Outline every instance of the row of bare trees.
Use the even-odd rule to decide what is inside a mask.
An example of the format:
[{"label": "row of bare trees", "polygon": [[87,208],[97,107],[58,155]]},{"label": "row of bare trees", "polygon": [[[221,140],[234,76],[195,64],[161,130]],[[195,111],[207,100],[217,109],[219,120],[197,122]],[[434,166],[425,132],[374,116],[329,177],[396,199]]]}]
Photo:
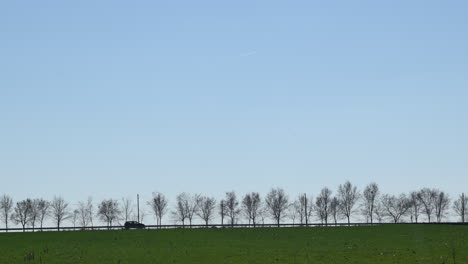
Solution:
[{"label": "row of bare trees", "polygon": [[[169,210],[169,201],[162,193],[154,192],[152,198],[147,203],[153,212],[157,225],[162,225],[162,219],[169,212],[175,221],[184,225],[191,225],[196,218],[209,225],[218,215],[222,223],[233,225],[245,220],[249,225],[255,226],[259,223],[265,223],[265,219],[269,218],[279,226],[286,218],[292,219],[293,223],[309,224],[313,218],[318,220],[325,225],[331,222],[337,223],[340,219],[345,219],[349,225],[353,217],[364,216],[369,223],[390,221],[396,223],[400,222],[404,219],[417,223],[423,214],[428,222],[440,222],[448,215],[450,208],[450,199],[447,193],[436,189],[425,188],[407,194],[403,193],[398,195],[382,194],[377,183],[371,183],[366,186],[361,194],[356,187],[348,181],[343,184],[339,185],[335,194],[327,187],[323,188],[313,200],[311,195],[302,194],[292,201],[282,188],[274,188],[262,199],[260,194],[256,192],[247,193],[239,200],[235,192],[227,192],[222,200],[217,202],[215,198],[196,194],[182,193],[177,196],[174,208]],[[142,222],[145,215],[144,210],[138,212],[138,219],[135,219],[135,209],[132,199],[124,199],[120,202],[113,199],[102,200],[95,209],[91,198],[84,202],[79,202],[75,210],[71,210],[69,205],[62,197],[54,197],[51,202],[43,199],[25,199],[14,204],[12,198],[4,194],[0,199],[0,216],[8,230],[9,219],[24,228],[31,226],[33,230],[39,225],[41,229],[46,218],[50,219],[59,230],[63,221],[68,220],[82,227],[94,226],[93,219],[97,217],[111,227],[116,221],[138,220]],[[468,213],[466,209],[468,201],[463,193],[452,204],[453,211],[463,223]]]},{"label": "row of bare trees", "polygon": [[[24,231],[27,226],[31,226],[33,231],[39,223],[39,229],[42,230],[45,219],[49,217],[59,230],[62,223],[66,220],[70,220],[75,227],[77,223],[82,227],[93,226],[94,212],[94,207],[91,197],[85,202],[79,202],[77,208],[71,212],[68,203],[61,197],[54,197],[51,202],[43,199],[27,199],[17,202],[15,206],[12,199],[9,195],[4,195],[0,198],[1,218],[5,224],[5,228],[8,229],[9,219],[16,224],[21,225]],[[120,217],[121,211],[119,203],[115,200],[103,200],[98,207],[97,215],[110,226],[114,220]]]},{"label": "row of bare trees", "polygon": [[[362,194],[349,181],[344,184],[339,186],[337,191],[337,195],[333,197],[331,189],[323,188],[317,197],[314,205],[310,205],[310,211],[315,211],[321,222],[327,224],[331,216],[336,224],[339,217],[346,218],[349,224],[352,215],[360,212],[366,219],[367,222],[373,223],[375,218],[378,222],[382,222],[388,219],[395,223],[400,222],[403,217],[408,217],[411,222],[418,222],[420,215],[425,215],[428,222],[434,222],[434,217],[436,222],[441,222],[445,216],[449,213],[450,205],[450,199],[447,193],[436,189],[424,188],[418,191],[414,191],[408,194],[403,193],[398,195],[385,194],[381,194],[377,183],[371,183],[366,186]],[[468,201],[463,193],[453,202],[453,210],[463,223],[467,214],[466,209]],[[303,197],[299,197],[297,204],[302,204]],[[306,211],[301,209],[295,211]]]},{"label": "row of bare trees", "polygon": [[50,202],[43,199],[30,199],[30,198],[17,202],[15,206],[11,197],[7,195],[3,195],[0,200],[1,217],[5,224],[5,228],[8,229],[8,219],[12,220],[16,224],[20,224],[24,230],[27,225],[30,225],[34,229],[38,223],[42,230],[45,218],[51,216],[59,228],[62,222],[69,217],[66,210],[67,210],[68,204],[60,197],[56,197]]}]

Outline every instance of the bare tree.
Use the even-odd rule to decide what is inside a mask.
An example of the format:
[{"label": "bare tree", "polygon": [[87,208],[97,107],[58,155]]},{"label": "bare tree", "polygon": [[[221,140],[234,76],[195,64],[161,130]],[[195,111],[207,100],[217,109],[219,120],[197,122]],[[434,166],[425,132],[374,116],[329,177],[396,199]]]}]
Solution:
[{"label": "bare tree", "polygon": [[374,212],[375,202],[379,193],[379,188],[377,184],[375,183],[369,183],[371,184],[367,185],[363,192],[364,203],[364,207],[363,212],[367,219],[371,219],[370,220],[371,225],[373,222],[373,218]]},{"label": "bare tree", "polygon": [[280,221],[286,216],[286,211],[288,208],[288,197],[285,193],[283,189],[279,188],[275,189],[273,189],[268,193],[265,200],[266,206],[269,212],[272,217],[276,222],[278,226],[280,225]]},{"label": "bare tree", "polygon": [[3,195],[0,199],[0,203],[1,217],[5,224],[6,231],[8,232],[8,220],[10,217],[10,213],[13,207],[13,200],[10,196],[6,195]]},{"label": "bare tree", "polygon": [[304,194],[300,194],[297,199],[293,202],[291,206],[292,206],[295,212],[299,217],[300,224],[304,224],[305,223],[307,225],[312,214],[314,210],[314,204],[311,202],[309,202],[309,199],[305,193]]},{"label": "bare tree", "polygon": [[198,209],[199,200],[201,195],[197,194],[189,196],[189,199],[187,205],[187,218],[189,219],[189,223],[191,227],[193,218],[196,214],[197,213],[199,208]]},{"label": "bare tree", "polygon": [[304,193],[302,198],[300,198],[304,201],[302,202],[304,207],[305,213],[305,223],[307,227],[310,220],[314,211],[314,205],[312,195],[309,196],[309,197]]},{"label": "bare tree", "polygon": [[378,222],[381,223],[383,222],[386,215],[386,210],[382,204],[382,202],[378,200],[377,200],[374,207],[374,215],[375,215]]},{"label": "bare tree", "polygon": [[426,215],[428,219],[428,222],[431,222],[431,217],[433,213],[435,208],[435,204],[438,191],[435,189],[424,188],[419,191],[417,195],[418,199],[422,205],[423,206],[423,210]]},{"label": "bare tree", "polygon": [[39,199],[35,199],[31,201],[31,206],[29,216],[29,220],[33,229],[32,231],[34,232],[35,230],[35,225],[37,221],[40,216],[39,205]]},{"label": "bare tree", "polygon": [[200,197],[201,196],[197,194],[193,195],[187,194],[186,197],[184,205],[186,212],[187,219],[189,220],[189,225],[192,226],[192,222],[193,218],[196,214],[198,211],[198,201]]},{"label": "bare tree", "polygon": [[198,199],[198,206],[197,204],[198,209],[196,213],[199,217],[205,221],[205,225],[208,226],[210,219],[211,221],[214,216],[214,212],[216,207],[216,201],[213,197],[200,196]]},{"label": "bare tree", "polygon": [[299,218],[299,222],[301,225],[304,224],[305,220],[305,209],[300,200],[301,195],[299,195],[299,197],[289,206],[291,211],[290,210],[290,214],[294,215],[294,219],[297,218]]},{"label": "bare tree", "polygon": [[468,200],[465,196],[463,192],[459,197],[458,200],[454,201],[454,203],[453,208],[457,215],[459,215],[461,218],[461,222],[464,223],[465,223],[465,218],[468,214],[468,212],[466,209],[468,206]]},{"label": "bare tree", "polygon": [[199,200],[199,195],[193,195],[193,196],[187,193],[182,193],[177,196],[176,201],[177,199],[177,204],[176,211],[173,212],[173,214],[177,220],[181,221],[184,226],[185,224],[185,220],[189,219],[190,226],[192,225],[192,221],[193,217],[197,211],[198,209],[197,204],[198,198]]},{"label": "bare tree", "polygon": [[338,191],[338,195],[340,212],[347,218],[348,224],[349,226],[350,222],[350,218],[353,212],[353,208],[359,198],[359,194],[357,190],[357,187],[352,185],[348,180],[344,185],[339,185]]},{"label": "bare tree", "polygon": [[300,217],[299,213],[297,209],[297,201],[295,201],[289,205],[288,206],[288,212],[287,214],[292,221],[292,224],[296,224],[296,220],[299,216]]},{"label": "bare tree", "polygon": [[225,202],[226,210],[226,214],[230,219],[231,226],[233,226],[236,222],[238,214],[239,216],[240,211],[238,208],[239,203],[237,199],[236,195],[234,191],[230,192],[227,192],[226,195]]},{"label": "bare tree", "polygon": [[89,223],[93,229],[94,225],[93,221],[94,217],[94,207],[92,197],[88,197],[87,203],[86,204],[86,208],[87,214],[89,218]]},{"label": "bare tree", "polygon": [[23,229],[23,232],[25,232],[25,227],[29,221],[30,217],[30,214],[32,206],[32,200],[28,198],[28,199],[21,201],[16,203],[16,207],[14,208],[14,212],[11,216],[11,219],[17,224],[21,224]]},{"label": "bare tree", "polygon": [[72,214],[71,219],[72,224],[73,222],[73,227],[75,231],[76,225],[76,223],[79,218],[79,215],[80,213],[78,209],[75,209]]},{"label": "bare tree", "polygon": [[133,212],[134,207],[133,202],[133,200],[129,198],[122,198],[122,212],[123,220],[126,222],[130,219]]},{"label": "bare tree", "polygon": [[162,222],[162,218],[166,212],[167,210],[168,201],[166,197],[161,193],[157,192],[154,192],[151,201],[148,203],[152,209],[155,215],[156,221],[157,219],[157,225],[161,226]]},{"label": "bare tree", "polygon": [[226,202],[223,200],[221,200],[219,204],[219,212],[221,219],[221,225],[224,225],[224,219],[227,215]]},{"label": "bare tree", "polygon": [[68,203],[61,197],[54,197],[50,205],[51,209],[52,216],[57,226],[57,230],[59,231],[60,229],[60,225],[62,222],[70,217],[68,210]]},{"label": "bare tree", "polygon": [[268,214],[268,212],[266,207],[263,207],[259,210],[258,217],[260,219],[262,224],[264,225],[265,223],[265,219],[267,218]]},{"label": "bare tree", "polygon": [[43,225],[45,218],[49,215],[50,211],[50,202],[47,201],[41,198],[40,198],[38,199],[37,200],[37,208],[39,215],[38,213],[38,218],[40,225],[41,232],[43,229]]},{"label": "bare tree", "polygon": [[386,211],[386,214],[392,218],[394,223],[397,223],[400,219],[400,218],[406,214],[411,207],[411,201],[405,196],[407,195],[402,194],[398,197],[397,197],[393,195],[389,195],[385,194],[384,196],[383,194],[381,201],[382,201],[382,205]]},{"label": "bare tree", "polygon": [[249,225],[250,225],[251,221],[254,227],[256,226],[256,221],[261,205],[260,193],[253,192],[245,195],[242,201],[242,208],[246,216],[247,216]]},{"label": "bare tree", "polygon": [[187,194],[185,193],[180,193],[176,198],[176,206],[175,211],[172,212],[173,215],[176,220],[182,222],[182,225],[185,226],[185,220],[187,219],[187,215],[188,213],[186,207]]},{"label": "bare tree", "polygon": [[337,197],[333,197],[331,200],[330,205],[330,214],[333,218],[335,224],[337,224],[337,220],[339,211],[339,201]]},{"label": "bare tree", "polygon": [[118,202],[117,200],[109,199],[108,200],[104,200],[99,204],[97,213],[101,218],[101,220],[107,222],[108,228],[110,229],[114,220],[118,219],[121,213]]},{"label": "bare tree", "polygon": [[413,191],[413,192],[410,193],[411,207],[411,219],[413,223],[413,218],[415,222],[418,223],[418,218],[420,214],[422,205],[420,200],[418,197],[418,192]]},{"label": "bare tree", "polygon": [[328,218],[330,210],[330,204],[332,199],[331,194],[332,196],[332,191],[328,188],[326,187],[322,189],[320,193],[316,198],[315,206],[315,210],[322,223],[328,224]]},{"label": "bare tree", "polygon": [[434,209],[435,207],[435,213],[437,221],[437,222],[441,222],[443,217],[445,216],[446,212],[449,207],[450,203],[450,199],[448,195],[445,192],[439,191],[436,196],[435,204]]},{"label": "bare tree", "polygon": [[79,224],[83,227],[87,227],[90,221],[90,213],[88,209],[87,204],[86,202],[79,202],[78,205],[78,218]]}]

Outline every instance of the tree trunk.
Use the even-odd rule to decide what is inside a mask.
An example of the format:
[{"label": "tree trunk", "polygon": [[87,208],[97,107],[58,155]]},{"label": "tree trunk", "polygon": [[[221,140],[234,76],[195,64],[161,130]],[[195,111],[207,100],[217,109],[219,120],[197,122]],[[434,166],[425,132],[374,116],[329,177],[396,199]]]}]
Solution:
[{"label": "tree trunk", "polygon": [[304,205],[305,218],[306,228],[308,225],[308,215],[307,210],[308,204],[307,206],[308,199],[307,201],[307,196],[304,192],[304,199],[305,207]]},{"label": "tree trunk", "polygon": [[462,211],[461,209],[462,217],[462,223],[466,222],[465,221],[465,212],[466,208],[465,203],[465,196],[463,192],[462,195],[461,203],[462,209],[461,207]]}]

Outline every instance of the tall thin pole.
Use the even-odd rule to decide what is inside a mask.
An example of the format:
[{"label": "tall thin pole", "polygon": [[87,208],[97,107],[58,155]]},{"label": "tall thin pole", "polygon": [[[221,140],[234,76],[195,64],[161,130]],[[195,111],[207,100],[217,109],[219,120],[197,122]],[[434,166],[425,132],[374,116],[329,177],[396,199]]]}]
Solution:
[{"label": "tall thin pole", "polygon": [[140,223],[139,210],[139,194],[137,194],[137,213],[138,223]]}]

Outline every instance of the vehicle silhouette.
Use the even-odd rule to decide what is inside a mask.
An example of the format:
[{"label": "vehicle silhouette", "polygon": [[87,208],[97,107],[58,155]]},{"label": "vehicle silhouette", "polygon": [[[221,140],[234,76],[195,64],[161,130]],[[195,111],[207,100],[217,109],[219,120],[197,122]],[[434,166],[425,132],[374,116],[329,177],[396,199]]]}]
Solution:
[{"label": "vehicle silhouette", "polygon": [[133,229],[145,229],[145,225],[136,221],[129,221],[125,222],[124,226],[126,230]]}]

